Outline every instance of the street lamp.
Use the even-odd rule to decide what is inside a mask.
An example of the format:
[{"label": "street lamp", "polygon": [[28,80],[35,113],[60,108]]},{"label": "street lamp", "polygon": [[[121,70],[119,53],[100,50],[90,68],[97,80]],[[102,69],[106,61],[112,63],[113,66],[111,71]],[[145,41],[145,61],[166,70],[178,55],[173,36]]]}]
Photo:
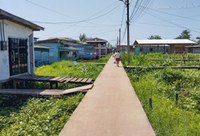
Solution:
[{"label": "street lamp", "polygon": [[118,0],[121,1],[126,5],[127,11],[127,22],[126,20],[127,28],[127,52],[128,58],[127,56],[128,60],[128,64],[130,64],[130,35],[129,28],[130,24],[129,17],[129,4],[130,6],[129,0]]}]

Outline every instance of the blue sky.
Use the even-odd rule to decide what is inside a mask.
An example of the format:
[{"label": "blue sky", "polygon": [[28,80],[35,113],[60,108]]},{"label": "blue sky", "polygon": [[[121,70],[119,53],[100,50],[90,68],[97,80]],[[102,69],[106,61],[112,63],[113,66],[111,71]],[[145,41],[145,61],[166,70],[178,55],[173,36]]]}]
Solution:
[{"label": "blue sky", "polygon": [[[119,28],[122,27],[122,43],[126,43],[125,23],[126,17],[126,11],[123,17],[124,4],[118,0],[0,0],[0,5],[1,9],[5,10],[13,14],[33,22],[44,27],[45,31],[35,32],[35,36],[41,39],[45,39],[51,37],[68,37],[72,38],[77,39],[81,33],[85,33],[89,37],[97,37],[102,38],[108,40],[112,45],[116,44],[118,33]],[[130,43],[133,43],[135,39],[145,39],[152,35],[160,35],[164,39],[171,39],[176,37],[185,29],[190,29],[192,38],[195,40],[197,36],[200,36],[200,0],[138,0],[143,2],[140,6],[139,4],[140,9],[144,9],[145,2],[151,2],[145,10],[138,10],[134,17],[131,21],[130,32],[131,36],[130,39]],[[130,0],[130,16],[134,8],[137,0]]]}]

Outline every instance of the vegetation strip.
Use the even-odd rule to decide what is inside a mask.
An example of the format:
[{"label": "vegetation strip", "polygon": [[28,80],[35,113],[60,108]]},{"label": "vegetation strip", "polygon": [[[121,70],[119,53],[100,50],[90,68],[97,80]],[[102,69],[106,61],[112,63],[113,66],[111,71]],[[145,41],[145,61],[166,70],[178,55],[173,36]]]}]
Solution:
[{"label": "vegetation strip", "polygon": [[[139,98],[142,103],[146,113],[157,135],[162,136],[171,136],[195,135],[195,136],[200,134],[200,122],[199,124],[200,116],[200,71],[193,69],[175,69],[167,68],[163,69],[139,68],[132,69],[126,68],[127,72],[133,86]],[[137,57],[131,56],[132,60],[131,61],[132,64],[139,64],[136,66],[143,66],[151,63],[146,61],[149,57],[156,56],[163,57],[167,54],[160,54],[154,53],[156,54],[147,54],[146,56],[142,55]],[[154,62],[154,65],[158,66],[163,64],[159,62]],[[127,64],[126,60],[126,56],[121,59]],[[144,63],[136,63],[143,59],[144,59]],[[171,62],[166,65],[170,66]],[[173,62],[176,66],[178,62],[176,63]],[[174,57],[178,57],[178,55]]]},{"label": "vegetation strip", "polygon": [[168,68],[177,69],[200,69],[200,66],[125,66],[125,68],[134,69],[139,68],[154,69],[164,69]]},{"label": "vegetation strip", "polygon": [[[11,136],[18,135],[22,136],[33,135],[59,135],[60,132],[64,125],[67,121],[84,96],[84,93],[78,93],[68,96],[58,97],[42,98],[26,96],[6,95],[0,95],[0,135],[5,136],[9,135]],[[88,62],[78,62],[78,65],[73,65],[73,63],[69,61],[64,61],[53,63],[54,64],[38,67],[36,71],[36,75],[45,76],[73,77],[80,77],[96,79],[96,78],[101,71],[103,67],[102,65],[90,65],[90,63],[106,63],[110,56],[106,57],[96,61]],[[76,84],[69,83],[65,85],[60,84],[58,85],[59,89],[68,89],[73,88],[77,86]],[[37,88],[41,88],[46,87],[46,84],[37,83],[39,84],[35,84]]]}]

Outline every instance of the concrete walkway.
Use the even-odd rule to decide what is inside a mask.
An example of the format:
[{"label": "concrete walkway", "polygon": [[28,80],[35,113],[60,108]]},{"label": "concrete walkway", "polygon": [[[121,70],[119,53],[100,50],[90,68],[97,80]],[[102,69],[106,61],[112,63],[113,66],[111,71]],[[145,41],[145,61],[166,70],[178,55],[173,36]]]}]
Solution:
[{"label": "concrete walkway", "polygon": [[94,86],[92,90],[88,91],[84,98],[72,115],[71,117],[60,133],[60,136],[154,136],[155,134],[137,97],[124,69],[120,63],[120,67],[116,67],[113,63],[113,58],[111,57],[106,65],[94,83]]}]

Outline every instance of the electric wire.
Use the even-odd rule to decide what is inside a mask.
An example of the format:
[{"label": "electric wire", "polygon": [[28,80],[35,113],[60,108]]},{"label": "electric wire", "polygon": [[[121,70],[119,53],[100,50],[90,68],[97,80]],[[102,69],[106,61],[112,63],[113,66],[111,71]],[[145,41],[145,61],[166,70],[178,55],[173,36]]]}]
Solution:
[{"label": "electric wire", "polygon": [[[198,21],[199,22],[200,20],[199,19],[195,19],[190,17],[181,16],[182,15],[172,14],[172,13],[165,12],[160,10],[152,9],[152,8],[146,8],[147,9],[158,13],[162,13],[167,15],[170,15],[170,16],[175,16],[175,17],[183,18],[183,19],[188,19],[188,20]],[[142,5],[141,7],[143,7]],[[144,8],[145,8],[145,7]]]},{"label": "electric wire", "polygon": [[74,24],[78,23],[87,22],[98,19],[109,14],[114,11],[114,10],[118,8],[119,4],[118,6],[116,6],[107,12],[95,17],[82,20],[76,21],[70,21],[56,22],[52,22],[38,21],[34,21],[32,22],[43,24]]},{"label": "electric wire", "polygon": [[161,18],[163,17],[156,16],[150,13],[145,11],[145,13],[151,16],[153,16],[153,17],[163,21],[171,24],[180,28],[188,29],[194,32],[200,33],[200,31],[195,30],[187,27],[174,22],[170,21],[166,19]]}]

